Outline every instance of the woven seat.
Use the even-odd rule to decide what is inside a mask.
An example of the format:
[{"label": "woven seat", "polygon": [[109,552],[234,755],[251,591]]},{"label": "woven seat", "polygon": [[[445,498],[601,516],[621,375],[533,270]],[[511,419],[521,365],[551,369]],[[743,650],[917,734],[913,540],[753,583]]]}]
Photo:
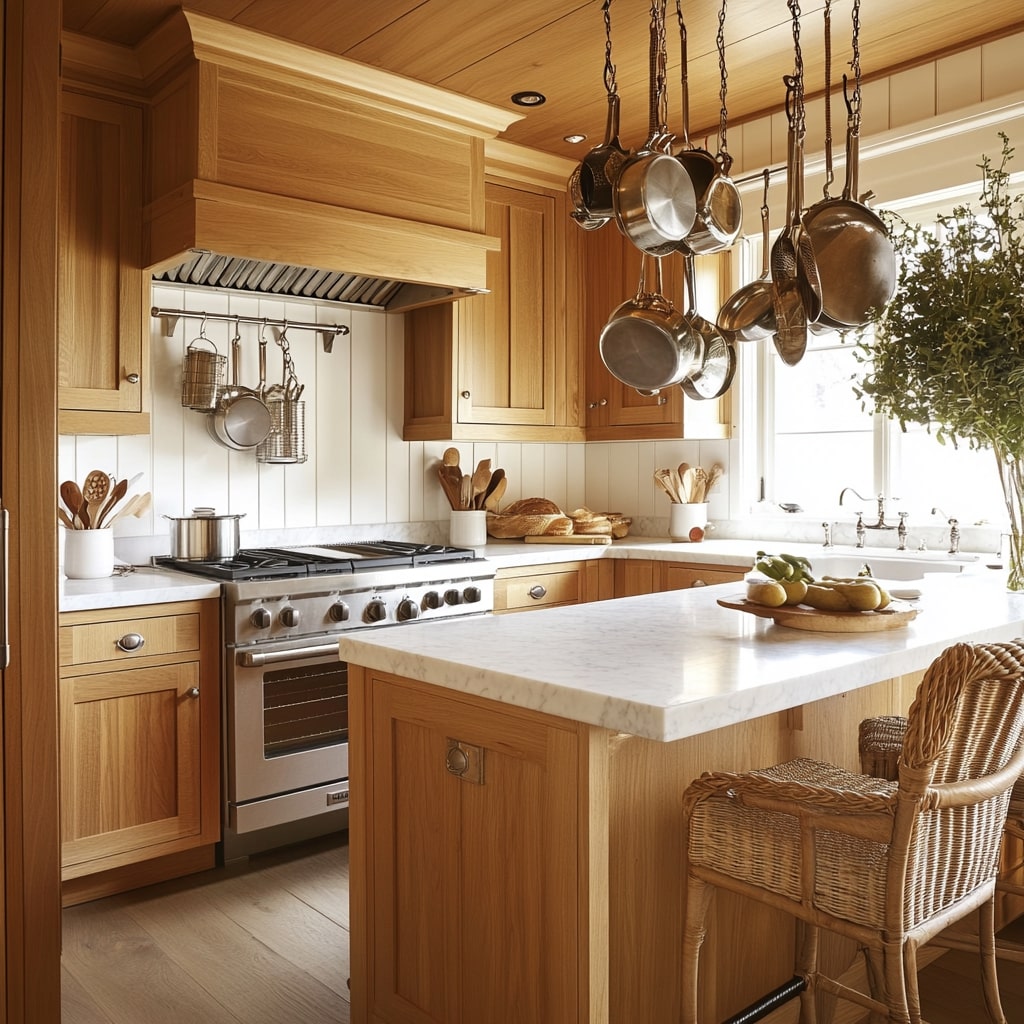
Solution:
[{"label": "woven seat", "polygon": [[[873,1011],[875,1020],[921,1024],[917,979],[917,949],[953,922],[978,910],[983,983],[989,1020],[1005,1024],[999,997],[994,950],[994,895],[1001,837],[1012,785],[1024,772],[1024,641],[992,644],[956,644],[937,658],[926,672],[899,738],[900,753],[896,779],[850,772],[831,764],[803,759],[748,773],[708,773],[689,785],[684,796],[686,906],[683,945],[683,1023],[698,1024],[698,967],[710,898],[716,888],[726,889],[787,912],[805,923],[796,965],[801,1024],[816,1024],[815,992],[828,992]],[[855,940],[865,953],[871,993],[858,992],[819,971],[817,952],[821,927]]]},{"label": "woven seat", "polygon": [[[893,781],[898,778],[898,764],[908,720],[901,716],[878,716],[863,720],[859,725],[858,742],[862,773]],[[1024,775],[1016,780],[1010,792],[1005,830],[1024,839]],[[996,956],[1013,962],[1024,963],[1024,945],[1006,940],[997,939],[995,947]],[[1024,897],[1024,885],[1005,879],[997,879],[995,889]],[[971,949],[971,944],[958,935],[952,934],[940,938],[941,944],[959,949]]]}]

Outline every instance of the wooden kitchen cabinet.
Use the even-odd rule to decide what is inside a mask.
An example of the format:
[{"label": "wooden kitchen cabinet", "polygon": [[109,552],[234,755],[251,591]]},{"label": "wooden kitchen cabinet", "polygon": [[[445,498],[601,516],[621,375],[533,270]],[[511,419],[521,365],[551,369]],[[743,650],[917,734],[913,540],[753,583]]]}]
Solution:
[{"label": "wooden kitchen cabinet", "polygon": [[142,108],[136,105],[64,89],[62,96],[61,129],[58,295],[58,429],[61,434],[146,434],[150,429],[148,373],[149,275],[142,269]]},{"label": "wooden kitchen cabinet", "polygon": [[353,933],[367,938],[352,945],[352,1019],[395,1024],[589,1020],[587,973],[587,873],[583,870],[588,808],[578,806],[583,753],[587,745],[586,729],[567,721],[507,706],[496,714],[493,703],[356,667],[350,668],[350,694],[362,731],[353,731],[353,753],[362,767],[354,770],[369,784],[353,797],[352,809],[362,840],[353,849],[353,873],[367,884],[352,890]]},{"label": "wooden kitchen cabinet", "polygon": [[669,591],[679,589],[741,582],[749,570],[735,566],[672,562],[640,559],[626,559],[614,561],[614,594],[616,598]]},{"label": "wooden kitchen cabinet", "polygon": [[497,570],[494,581],[494,613],[525,611],[548,607],[608,599],[613,597],[614,564],[609,560],[599,559],[502,568]]},{"label": "wooden kitchen cabinet", "polygon": [[[641,252],[612,225],[580,235],[582,290],[582,340],[585,375],[586,440],[636,440],[666,438],[730,437],[731,402],[729,393],[716,401],[694,401],[684,397],[681,387],[669,387],[654,395],[644,395],[615,378],[606,368],[600,356],[600,333],[617,306],[636,295],[640,272]],[[709,319],[713,319],[720,305],[720,279],[727,265],[717,256],[698,257],[695,268],[699,298],[698,309]],[[689,308],[683,285],[684,270],[681,255],[675,254],[662,259],[663,293],[682,312]]]},{"label": "wooden kitchen cabinet", "polygon": [[405,440],[474,439],[560,441],[583,439],[579,406],[579,370],[575,263],[567,253],[569,220],[564,191],[530,182],[516,185],[491,179],[485,184],[486,234],[500,239],[501,249],[488,254],[488,294],[411,311],[406,315]]},{"label": "wooden kitchen cabinet", "polygon": [[111,610],[63,613],[59,625],[59,699],[62,881],[65,905],[214,866],[214,845],[220,838],[220,696],[219,601],[210,600]]}]

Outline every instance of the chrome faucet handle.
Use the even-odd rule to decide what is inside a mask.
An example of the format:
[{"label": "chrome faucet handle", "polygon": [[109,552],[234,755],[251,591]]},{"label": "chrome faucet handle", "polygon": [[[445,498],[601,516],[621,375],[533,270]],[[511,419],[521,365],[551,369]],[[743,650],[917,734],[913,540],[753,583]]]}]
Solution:
[{"label": "chrome faucet handle", "polygon": [[856,544],[857,548],[864,548],[866,536],[866,531],[862,516],[862,512],[857,512],[856,533]]},{"label": "chrome faucet handle", "polygon": [[832,528],[829,522],[826,521],[821,524],[824,530],[824,541],[822,546],[825,548],[829,548],[833,546],[831,532]]},{"label": "chrome faucet handle", "polygon": [[950,526],[950,546],[948,554],[955,555],[959,553],[960,532],[957,518],[950,518],[948,522]]},{"label": "chrome faucet handle", "polygon": [[902,551],[906,549],[907,533],[906,520],[908,513],[904,512],[899,512],[899,524],[897,530],[898,541],[896,549]]}]

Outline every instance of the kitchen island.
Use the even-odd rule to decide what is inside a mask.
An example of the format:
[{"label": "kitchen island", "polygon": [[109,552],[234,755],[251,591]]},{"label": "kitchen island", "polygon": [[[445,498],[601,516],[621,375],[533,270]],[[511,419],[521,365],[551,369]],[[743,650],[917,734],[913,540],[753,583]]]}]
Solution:
[{"label": "kitchen island", "polygon": [[[434,628],[363,632],[340,639],[340,656],[350,664],[352,1006],[354,1021],[505,1021],[677,1024],[682,908],[680,798],[686,784],[704,770],[753,768],[800,756],[819,757],[856,769],[856,723],[868,715],[906,712],[923,669],[951,642],[1013,639],[1024,631],[1024,597],[1007,594],[996,576],[926,576],[917,618],[904,628],[868,633],[816,633],[786,628],[717,604],[717,597],[736,597],[737,587],[707,588],[439,624]],[[720,893],[706,950],[702,1003],[708,1021],[720,1021],[791,977],[793,931],[788,918]],[[838,940],[824,947],[834,966],[856,968],[856,951]]]}]

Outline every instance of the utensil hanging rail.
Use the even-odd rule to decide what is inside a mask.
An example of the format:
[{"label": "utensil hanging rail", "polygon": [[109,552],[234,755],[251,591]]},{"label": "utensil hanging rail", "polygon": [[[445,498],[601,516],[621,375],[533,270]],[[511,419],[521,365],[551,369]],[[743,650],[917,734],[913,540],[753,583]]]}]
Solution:
[{"label": "utensil hanging rail", "polygon": [[309,330],[318,332],[322,336],[324,352],[331,353],[335,336],[350,334],[349,326],[336,324],[330,325],[274,318],[189,310],[151,307],[151,316],[162,318],[164,337],[172,337],[176,328],[178,319],[183,318],[253,324],[292,330]]}]

